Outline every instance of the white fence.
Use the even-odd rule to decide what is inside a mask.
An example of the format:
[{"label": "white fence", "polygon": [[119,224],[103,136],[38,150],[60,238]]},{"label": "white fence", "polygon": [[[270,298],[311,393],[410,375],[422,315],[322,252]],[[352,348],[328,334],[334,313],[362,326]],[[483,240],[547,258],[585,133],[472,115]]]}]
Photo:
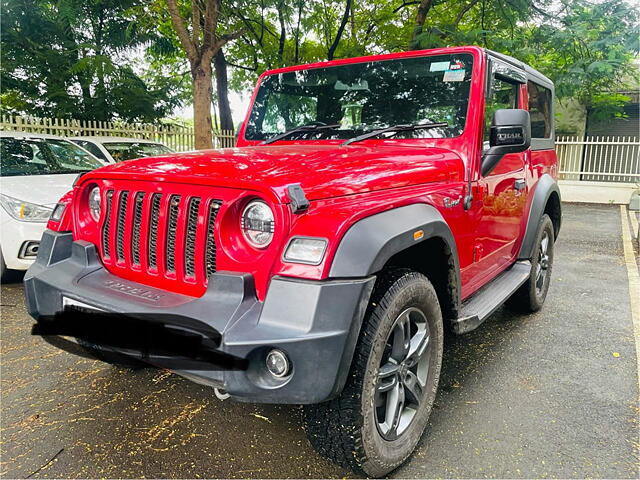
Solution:
[{"label": "white fence", "polygon": [[556,150],[558,155],[560,180],[569,180],[626,183],[640,183],[640,139],[636,137],[597,136],[591,137],[569,137],[563,136],[556,139]]},{"label": "white fence", "polygon": [[[118,136],[129,137],[159,141],[177,151],[194,150],[194,132],[193,127],[173,124],[129,124],[118,122],[86,121],[79,120],[7,116],[1,116],[0,121],[0,130],[6,130],[33,133],[43,133],[64,136]],[[235,143],[235,137],[233,131],[212,131],[214,148],[232,147]]]}]

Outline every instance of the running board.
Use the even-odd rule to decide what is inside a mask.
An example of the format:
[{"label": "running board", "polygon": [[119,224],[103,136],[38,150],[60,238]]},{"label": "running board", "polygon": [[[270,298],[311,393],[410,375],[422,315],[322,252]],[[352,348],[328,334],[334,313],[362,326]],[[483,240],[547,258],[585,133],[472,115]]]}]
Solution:
[{"label": "running board", "polygon": [[526,282],[530,275],[531,271],[531,265],[530,261],[526,260],[517,262],[464,302],[461,309],[461,317],[453,321],[453,328],[455,333],[460,334],[466,333],[475,329],[481,324],[516,291],[522,285]]}]

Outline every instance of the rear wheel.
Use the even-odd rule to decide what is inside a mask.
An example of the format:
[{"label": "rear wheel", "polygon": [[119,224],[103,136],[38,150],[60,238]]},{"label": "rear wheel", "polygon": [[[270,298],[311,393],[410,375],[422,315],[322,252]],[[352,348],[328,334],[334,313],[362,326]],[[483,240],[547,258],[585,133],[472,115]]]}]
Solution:
[{"label": "rear wheel", "polygon": [[349,377],[342,393],[338,398],[321,404],[305,406],[305,428],[311,444],[323,455],[341,465],[371,477],[383,476],[401,465],[414,450],[425,429],[437,390],[442,360],[443,340],[442,316],[435,290],[427,278],[418,273],[402,269],[384,273],[379,280],[362,326]]},{"label": "rear wheel", "polygon": [[530,277],[512,296],[507,302],[508,306],[520,312],[529,313],[540,310],[546,298],[549,288],[553,264],[554,252],[554,233],[553,224],[549,216],[545,214],[542,217],[539,224],[533,253],[531,261],[532,266]]}]

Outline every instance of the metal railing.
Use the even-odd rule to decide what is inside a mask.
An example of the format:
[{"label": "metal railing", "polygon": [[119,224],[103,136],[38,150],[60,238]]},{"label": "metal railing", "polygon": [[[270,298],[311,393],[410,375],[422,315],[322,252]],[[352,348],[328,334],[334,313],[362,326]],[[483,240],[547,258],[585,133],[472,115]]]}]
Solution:
[{"label": "metal railing", "polygon": [[559,173],[560,179],[625,183],[640,183],[640,139],[636,137],[604,136],[578,137],[561,136],[556,139],[556,148],[559,164]]},{"label": "metal railing", "polygon": [[[153,140],[161,142],[177,151],[186,151],[194,149],[194,127],[174,124],[129,124],[122,122],[111,122],[50,118],[7,116],[3,115],[0,119],[0,131],[15,131],[33,133],[42,133],[63,136],[119,136]],[[220,130],[212,132],[214,148],[231,147],[235,145],[235,136],[233,131]]]}]

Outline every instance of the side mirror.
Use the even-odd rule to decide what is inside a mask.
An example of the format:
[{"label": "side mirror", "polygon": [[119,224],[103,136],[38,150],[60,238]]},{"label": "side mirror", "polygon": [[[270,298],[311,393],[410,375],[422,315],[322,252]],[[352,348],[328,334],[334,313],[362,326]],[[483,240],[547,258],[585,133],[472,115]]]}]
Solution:
[{"label": "side mirror", "polygon": [[529,112],[521,109],[499,109],[494,113],[490,132],[490,147],[485,153],[482,160],[481,170],[483,177],[487,175],[493,170],[500,160],[505,154],[522,152],[526,150],[530,147],[531,139],[531,129]]}]

